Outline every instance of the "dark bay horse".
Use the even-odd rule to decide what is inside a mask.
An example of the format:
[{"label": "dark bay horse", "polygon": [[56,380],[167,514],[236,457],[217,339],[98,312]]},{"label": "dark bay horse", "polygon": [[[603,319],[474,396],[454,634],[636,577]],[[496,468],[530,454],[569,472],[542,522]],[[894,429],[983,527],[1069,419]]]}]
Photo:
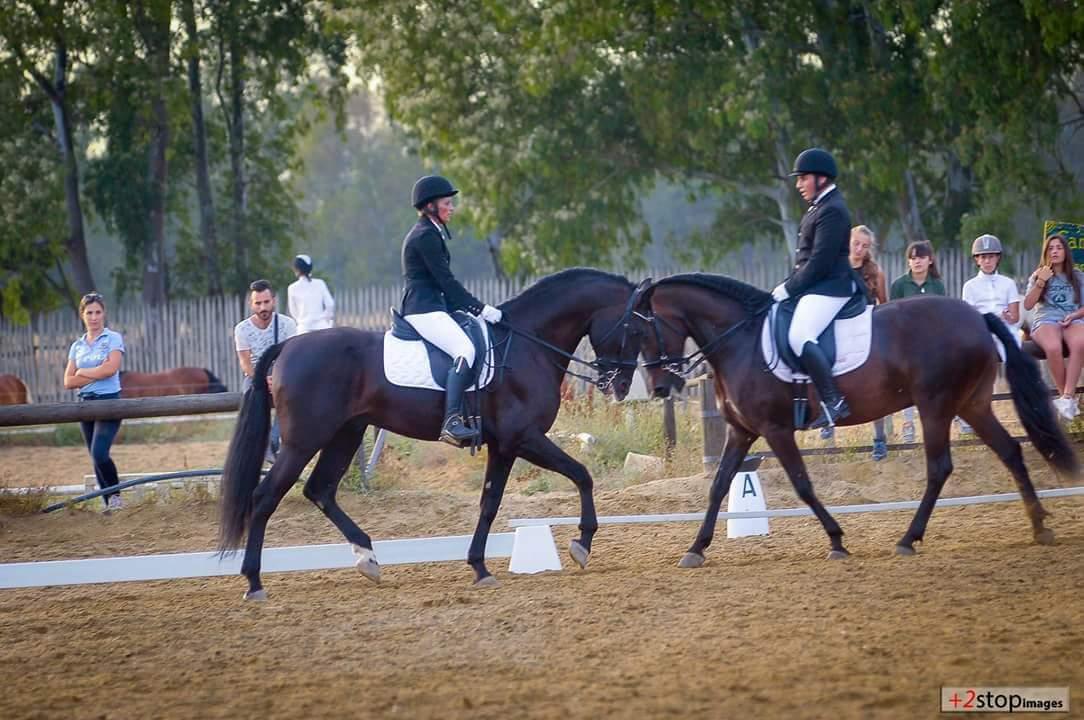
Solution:
[{"label": "dark bay horse", "polygon": [[26,386],[16,375],[10,374],[0,374],[0,405],[25,404],[29,402],[28,393]]},{"label": "dark bay horse", "polygon": [[[437,440],[444,412],[443,392],[394,386],[387,382],[383,367],[383,333],[342,327],[300,335],[265,351],[255,369],[252,390],[246,394],[224,466],[219,547],[224,552],[240,547],[246,531],[248,535],[241,572],[250,581],[246,599],[266,599],[260,578],[260,560],[266,525],[271,514],[317,451],[321,455],[304,488],[304,493],[352,543],[360,572],[377,582],[380,571],[369,536],[336,504],[336,490],[369,425],[421,440]],[[559,412],[561,382],[579,340],[588,336],[599,358],[596,367],[606,376],[602,389],[622,399],[629,390],[644,327],[632,312],[645,283],[638,289],[623,277],[589,269],[571,269],[546,277],[500,307],[507,321],[493,330],[499,344],[496,363],[505,367],[481,396],[483,442],[488,446],[480,515],[467,555],[478,587],[497,584],[484,563],[485,544],[516,457],[568,477],[579,491],[581,508],[580,537],[572,542],[569,553],[581,567],[586,565],[597,526],[592,479],[586,468],[545,436]],[[269,475],[260,483],[259,474],[266,448],[271,394],[281,427],[282,447]],[[271,392],[265,379],[272,361],[275,365]]]},{"label": "dark bay horse", "polygon": [[155,397],[162,396],[227,392],[227,388],[210,370],[196,367],[181,367],[159,372],[149,373],[126,371],[120,372],[121,398]]},{"label": "dark bay horse", "polygon": [[[1079,471],[1076,457],[1057,421],[1036,361],[1020,351],[1006,326],[992,314],[981,315],[962,300],[924,296],[880,305],[873,310],[872,346],[868,360],[858,368],[836,378],[852,409],[843,426],[867,423],[914,404],[920,412],[927,465],[927,486],[915,516],[896,548],[899,555],[914,555],[914,543],[923,539],[928,520],[952,466],[949,443],[950,426],[955,415],[964,419],[1009,469],[1021,493],[1036,542],[1053,543],[1053,532],[1043,525],[1045,514],[1024,464],[1020,444],[1010,436],[991,411],[991,395],[999,361],[993,336],[1006,347],[1006,372],[1016,410],[1035,448],[1057,471],[1073,476]],[[665,396],[681,383],[682,350],[687,336],[708,351],[728,428],[725,450],[712,484],[706,518],[680,565],[699,568],[714,534],[716,518],[735,473],[754,441],[763,436],[778,458],[800,498],[813,510],[831,540],[830,558],[846,558],[841,529],[816,496],[794,438],[793,388],[770,373],[760,350],[761,326],[772,301],[770,294],[722,275],[686,274],[662,279],[646,292],[638,310],[652,325],[646,336],[644,353],[656,396]],[[819,408],[819,400],[811,395],[810,408]]]}]

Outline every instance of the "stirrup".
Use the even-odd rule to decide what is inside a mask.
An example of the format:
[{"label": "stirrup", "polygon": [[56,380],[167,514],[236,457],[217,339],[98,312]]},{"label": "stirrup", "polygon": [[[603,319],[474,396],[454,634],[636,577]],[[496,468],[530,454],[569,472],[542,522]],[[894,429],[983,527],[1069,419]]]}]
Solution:
[{"label": "stirrup", "polygon": [[439,439],[457,447],[462,447],[475,439],[478,435],[478,431],[465,425],[463,418],[460,414],[454,414],[447,417],[443,424]]},{"label": "stirrup", "polygon": [[838,420],[844,419],[851,414],[845,399],[841,398],[831,407],[822,400],[820,404],[822,411],[818,419],[808,426],[810,430],[836,426]]}]

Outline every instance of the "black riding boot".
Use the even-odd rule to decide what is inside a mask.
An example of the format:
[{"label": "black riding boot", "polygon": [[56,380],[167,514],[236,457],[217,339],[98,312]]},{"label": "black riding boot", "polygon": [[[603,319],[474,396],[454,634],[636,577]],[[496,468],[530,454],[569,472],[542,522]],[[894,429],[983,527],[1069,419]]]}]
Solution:
[{"label": "black riding boot", "polygon": [[440,440],[458,447],[462,447],[476,438],[478,430],[466,426],[463,417],[463,396],[472,370],[463,356],[455,359],[448,373],[446,384],[445,415],[440,436]]},{"label": "black riding boot", "polygon": [[800,360],[806,372],[810,377],[817,389],[822,401],[822,413],[808,429],[813,429],[834,426],[839,421],[850,415],[850,411],[845,399],[839,390],[832,375],[831,368],[822,350],[817,343],[809,341],[803,346]]}]

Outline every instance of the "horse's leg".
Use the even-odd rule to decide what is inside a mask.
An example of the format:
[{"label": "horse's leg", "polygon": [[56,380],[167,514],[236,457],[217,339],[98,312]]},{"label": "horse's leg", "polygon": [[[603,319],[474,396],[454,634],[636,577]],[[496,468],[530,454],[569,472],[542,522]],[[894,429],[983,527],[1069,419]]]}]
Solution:
[{"label": "horse's leg", "polygon": [[579,491],[581,508],[580,537],[571,541],[569,548],[569,552],[574,561],[582,568],[586,567],[589,559],[593,537],[597,531],[598,525],[593,496],[593,479],[584,465],[573,458],[543,434],[539,433],[530,437],[519,446],[518,451],[519,456],[535,465],[558,473],[570,479]]},{"label": "horse's leg", "polygon": [[781,428],[764,435],[786,473],[800,499],[809,506],[821,523],[830,539],[831,548],[828,559],[844,559],[850,554],[842,544],[843,530],[816,496],[802,457],[794,439],[793,431],[788,428]]},{"label": "horse's leg", "polygon": [[758,436],[729,423],[723,454],[713,480],[709,495],[709,501],[705,517],[693,543],[679,562],[679,567],[692,568],[700,567],[705,561],[704,550],[709,547],[713,539],[718,515],[723,500],[727,495],[734,475],[746,456],[749,449]]},{"label": "horse's leg", "polygon": [[997,455],[1010,472],[1021,494],[1027,513],[1032,525],[1034,538],[1038,544],[1052,544],[1054,540],[1054,532],[1044,526],[1043,520],[1048,514],[1040,502],[1024,462],[1020,443],[1011,437],[994,415],[988,406],[983,410],[961,415],[974,429],[976,433]]},{"label": "horse's leg", "polygon": [[498,584],[485,565],[485,548],[490,529],[498,511],[509,474],[516,457],[507,455],[494,451],[494,447],[491,443],[488,447],[487,464],[480,506],[479,519],[468,552],[468,563],[475,571],[475,587],[492,587]]},{"label": "horse's leg", "polygon": [[916,554],[912,543],[922,541],[930,516],[946,480],[953,470],[950,448],[950,430],[953,412],[927,408],[920,406],[919,410],[923,428],[923,440],[927,463],[927,485],[919,506],[907,531],[896,546],[895,550],[898,555],[909,556]]},{"label": "horse's leg", "polygon": [[302,454],[287,445],[268,474],[257,486],[253,496],[253,506],[241,572],[249,581],[249,590],[244,596],[246,600],[266,600],[267,596],[261,585],[260,572],[262,548],[266,527],[269,518],[290,488],[297,480],[301,471],[315,453]]},{"label": "horse's leg", "polygon": [[357,558],[356,567],[366,578],[379,583],[381,570],[372,547],[371,538],[337,505],[336,494],[340,481],[353,459],[362,441],[366,427],[364,424],[346,423],[336,434],[330,443],[322,450],[318,461],[303,490],[305,497],[315,504],[322,512],[340,531],[352,546],[352,551]]}]

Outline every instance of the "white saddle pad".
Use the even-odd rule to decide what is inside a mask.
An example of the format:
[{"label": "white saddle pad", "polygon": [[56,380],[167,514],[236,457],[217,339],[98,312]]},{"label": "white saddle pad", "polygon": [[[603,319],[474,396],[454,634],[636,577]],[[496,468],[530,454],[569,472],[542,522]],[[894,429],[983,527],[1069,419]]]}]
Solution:
[{"label": "white saddle pad", "polygon": [[[873,305],[868,305],[862,314],[853,318],[835,321],[836,360],[832,369],[834,377],[856,369],[867,361],[871,347]],[[762,325],[761,345],[763,357],[775,376],[781,380],[788,383],[794,380],[808,380],[808,375],[796,373],[780,359],[771,329],[779,306],[774,304]]]},{"label": "white saddle pad", "polygon": [[[397,386],[445,391],[434,379],[427,349],[422,341],[407,341],[393,336],[390,330],[385,333],[383,358],[385,376],[389,383]],[[475,364],[485,361],[477,383],[467,390],[475,390],[483,388],[492,380],[494,373],[494,354],[488,324],[480,318],[472,319],[481,325],[485,341],[486,350],[484,358],[476,358]]]}]

